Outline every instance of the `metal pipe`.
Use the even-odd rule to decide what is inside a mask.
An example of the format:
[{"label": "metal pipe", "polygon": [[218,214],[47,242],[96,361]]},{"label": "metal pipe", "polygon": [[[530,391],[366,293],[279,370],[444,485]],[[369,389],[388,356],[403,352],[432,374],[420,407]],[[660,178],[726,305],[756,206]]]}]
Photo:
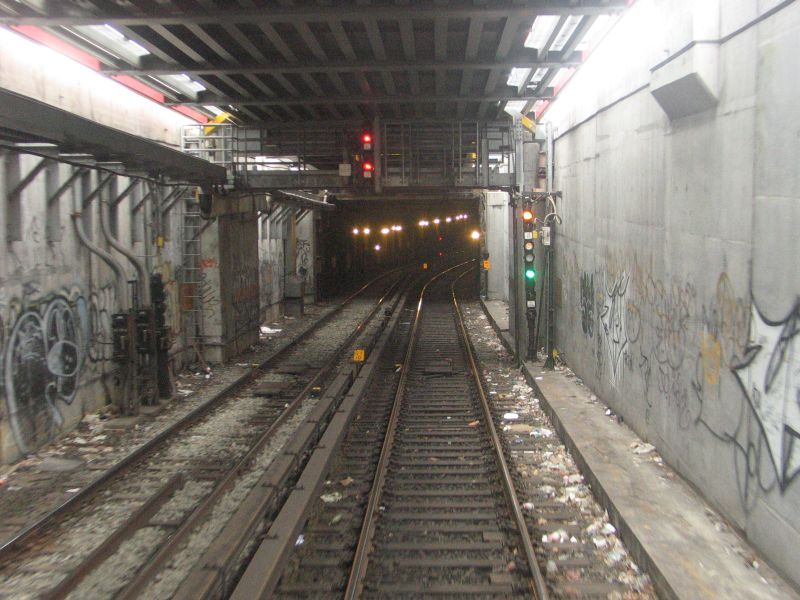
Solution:
[{"label": "metal pipe", "polygon": [[101,230],[105,238],[112,247],[127,258],[135,267],[139,275],[139,280],[140,296],[143,306],[148,307],[150,304],[150,289],[147,269],[141,260],[132,252],[126,248],[112,235],[109,225],[109,216],[111,208],[109,201],[101,201],[100,206],[100,220]]},{"label": "metal pipe", "polygon": [[77,235],[81,243],[91,252],[96,255],[108,265],[114,272],[116,276],[114,284],[116,296],[121,310],[124,313],[129,307],[127,300],[126,288],[124,284],[126,277],[124,270],[118,262],[108,253],[96,246],[86,235],[81,220],[82,214],[79,210],[71,214]]}]

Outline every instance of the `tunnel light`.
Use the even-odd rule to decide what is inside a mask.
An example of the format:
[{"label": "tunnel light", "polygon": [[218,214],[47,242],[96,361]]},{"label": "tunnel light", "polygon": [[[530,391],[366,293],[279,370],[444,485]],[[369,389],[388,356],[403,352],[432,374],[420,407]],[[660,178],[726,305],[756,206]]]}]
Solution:
[{"label": "tunnel light", "polygon": [[385,227],[380,230],[381,232],[381,234],[386,235],[390,233],[390,229],[387,227]]},{"label": "tunnel light", "polygon": [[420,220],[418,224],[421,227],[425,227],[429,225],[429,222],[426,220]]},{"label": "tunnel light", "polygon": [[371,233],[371,229],[368,227],[364,227],[362,231],[364,235],[368,235]]},{"label": "tunnel light", "polygon": [[359,236],[360,230],[358,228],[353,228],[352,233],[357,236],[358,234]]},{"label": "tunnel light", "polygon": [[394,225],[395,231],[399,232],[403,230],[403,227],[400,225]]},{"label": "tunnel light", "polygon": [[476,240],[480,239],[480,232],[477,230],[473,230],[470,234],[470,236],[472,240]]},{"label": "tunnel light", "polygon": [[440,220],[439,218],[435,218],[434,220],[433,218],[433,223],[437,225],[440,224]]},{"label": "tunnel light", "polygon": [[447,222],[445,223],[449,223],[452,222],[452,218],[450,217],[446,217],[445,221]]},{"label": "tunnel light", "polygon": [[381,246],[380,244],[376,244],[374,247],[374,249],[376,252],[381,250]]}]

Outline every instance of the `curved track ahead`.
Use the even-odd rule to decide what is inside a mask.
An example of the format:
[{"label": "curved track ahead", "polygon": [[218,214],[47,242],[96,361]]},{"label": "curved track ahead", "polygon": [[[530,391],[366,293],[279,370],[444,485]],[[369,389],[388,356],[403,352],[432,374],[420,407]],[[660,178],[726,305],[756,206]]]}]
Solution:
[{"label": "curved track ahead", "polygon": [[[433,277],[423,289],[405,324],[406,351],[391,346],[381,366],[382,377],[373,380],[338,456],[339,460],[327,479],[341,490],[342,503],[318,502],[280,580],[264,581],[264,573],[276,570],[261,563],[246,570],[232,598],[302,597],[319,598],[394,597],[481,597],[504,596],[548,598],[494,426],[452,286],[473,267],[467,262]],[[403,356],[401,368],[393,368],[399,356]]]}]

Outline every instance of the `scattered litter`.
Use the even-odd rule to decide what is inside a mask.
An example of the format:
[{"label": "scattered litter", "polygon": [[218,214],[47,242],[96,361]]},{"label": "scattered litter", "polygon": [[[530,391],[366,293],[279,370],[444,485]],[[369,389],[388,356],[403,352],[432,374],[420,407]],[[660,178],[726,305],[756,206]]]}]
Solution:
[{"label": "scattered litter", "polygon": [[634,455],[635,454],[640,455],[648,454],[654,451],[655,447],[651,444],[647,443],[639,443],[637,442],[632,445]]},{"label": "scattered litter", "polygon": [[267,335],[279,333],[283,330],[281,329],[273,329],[267,326],[261,326],[260,328],[261,334]]},{"label": "scattered litter", "polygon": [[522,508],[528,511],[533,511],[534,509],[534,504],[531,502],[526,502],[522,504]]},{"label": "scattered litter", "polygon": [[508,412],[503,415],[503,419],[506,420],[516,420],[520,417],[517,413],[513,412]]},{"label": "scattered litter", "polygon": [[236,366],[241,367],[247,367],[250,365],[247,363],[236,363]]},{"label": "scattered litter", "polygon": [[602,527],[602,532],[607,535],[615,534],[616,533],[616,529],[612,524],[608,523],[607,523]]},{"label": "scattered litter", "polygon": [[597,396],[595,394],[591,394],[593,395],[590,395],[590,400],[593,401],[597,401]]},{"label": "scattered litter", "polygon": [[334,525],[338,523],[343,519],[344,515],[343,513],[338,513],[330,520],[330,525]]},{"label": "scattered litter", "polygon": [[547,428],[540,428],[534,429],[530,432],[530,435],[536,438],[547,437],[551,437],[553,434],[553,432]]},{"label": "scattered litter", "polygon": [[548,560],[546,564],[546,573],[551,576],[553,576],[558,572],[558,568],[554,560]]},{"label": "scattered litter", "polygon": [[347,477],[339,481],[340,485],[344,487],[348,487],[349,486],[354,482],[353,478],[349,477]]},{"label": "scattered litter", "polygon": [[321,500],[326,503],[333,503],[337,502],[341,500],[343,496],[340,492],[334,492],[330,493],[324,494],[320,496]]},{"label": "scattered litter", "polygon": [[72,440],[72,444],[79,445],[85,445],[89,442],[87,440],[81,437],[77,437]]},{"label": "scattered litter", "polygon": [[608,416],[612,416],[613,414],[610,408],[605,410],[605,415]]},{"label": "scattered litter", "polygon": [[506,571],[510,573],[516,570],[516,565],[515,561],[509,561],[506,566]]},{"label": "scattered litter", "polygon": [[300,534],[297,539],[295,543],[295,546],[299,546],[303,544],[305,540],[304,535],[302,534]]},{"label": "scattered litter", "polygon": [[472,428],[473,428],[477,427],[480,423],[480,421],[478,420],[476,420],[471,422],[467,425]]},{"label": "scattered litter", "polygon": [[619,562],[625,558],[625,552],[619,549],[614,549],[606,555],[606,560],[607,564],[615,564]]},{"label": "scattered litter", "polygon": [[608,545],[608,543],[606,539],[601,537],[596,537],[592,540],[596,548],[601,549],[605,549]]},{"label": "scattered litter", "polygon": [[543,377],[539,376],[540,377],[535,377],[535,380],[540,381],[538,380],[543,380]]},{"label": "scattered litter", "polygon": [[71,488],[66,490],[67,493],[76,493],[80,491],[80,488]]}]

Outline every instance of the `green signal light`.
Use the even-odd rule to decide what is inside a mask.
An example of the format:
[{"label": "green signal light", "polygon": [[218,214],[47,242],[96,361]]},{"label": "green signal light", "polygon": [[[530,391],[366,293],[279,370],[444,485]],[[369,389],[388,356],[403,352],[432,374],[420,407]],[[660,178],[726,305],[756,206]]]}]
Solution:
[{"label": "green signal light", "polygon": [[529,268],[525,270],[525,275],[526,279],[530,280],[534,280],[536,276],[535,270],[531,268]]}]

